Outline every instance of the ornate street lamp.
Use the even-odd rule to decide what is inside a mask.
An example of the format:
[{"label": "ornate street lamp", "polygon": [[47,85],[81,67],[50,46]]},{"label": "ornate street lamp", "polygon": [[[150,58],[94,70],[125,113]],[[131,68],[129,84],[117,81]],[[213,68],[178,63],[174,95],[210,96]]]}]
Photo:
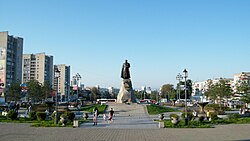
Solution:
[{"label": "ornate street lamp", "polygon": [[75,76],[73,76],[73,79],[75,79],[77,84],[77,99],[79,99],[79,95],[78,86],[79,80],[81,80],[81,75],[78,73],[77,72]]},{"label": "ornate street lamp", "polygon": [[180,95],[181,91],[180,82],[183,78],[181,74],[179,72],[177,76],[176,75],[176,80],[180,81],[179,82],[178,90],[177,99],[179,99],[180,102]]},{"label": "ornate street lamp", "polygon": [[185,69],[184,68],[183,74],[185,82],[185,90],[184,88],[185,92],[185,126],[189,125],[188,124],[187,110],[187,87],[186,80],[188,76],[188,71]]},{"label": "ornate street lamp", "polygon": [[57,85],[56,98],[56,105],[55,109],[56,107],[55,119],[54,123],[57,124],[58,124],[58,97],[57,99],[58,95],[59,83],[60,71],[58,69],[57,67],[54,73],[54,75],[56,79]]}]

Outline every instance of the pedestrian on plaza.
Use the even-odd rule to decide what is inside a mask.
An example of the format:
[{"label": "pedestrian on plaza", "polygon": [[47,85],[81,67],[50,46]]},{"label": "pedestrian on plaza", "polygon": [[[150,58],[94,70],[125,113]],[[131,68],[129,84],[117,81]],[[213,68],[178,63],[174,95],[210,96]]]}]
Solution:
[{"label": "pedestrian on plaza", "polygon": [[194,109],[193,111],[193,116],[196,117],[199,115],[197,113]]},{"label": "pedestrian on plaza", "polygon": [[106,121],[107,119],[105,112],[103,115],[103,120]]},{"label": "pedestrian on plaza", "polygon": [[239,114],[242,114],[243,110],[243,108],[240,108],[239,110]]},{"label": "pedestrian on plaza", "polygon": [[28,112],[31,112],[32,111],[32,107],[31,104],[28,108]]},{"label": "pedestrian on plaza", "polygon": [[46,114],[46,120],[50,119],[49,118],[49,112],[46,108],[45,112]]},{"label": "pedestrian on plaza", "polygon": [[111,123],[109,122],[113,121],[113,119],[114,111],[112,107],[111,110],[109,112],[109,119],[108,117],[109,123]]},{"label": "pedestrian on plaza", "polygon": [[98,108],[96,106],[93,110],[93,113],[97,112],[97,118],[99,114]]},{"label": "pedestrian on plaza", "polygon": [[93,126],[97,125],[97,117],[98,113],[96,109],[93,114]]},{"label": "pedestrian on plaza", "polygon": [[207,120],[209,120],[211,115],[210,111],[208,110],[206,114],[207,118]]}]

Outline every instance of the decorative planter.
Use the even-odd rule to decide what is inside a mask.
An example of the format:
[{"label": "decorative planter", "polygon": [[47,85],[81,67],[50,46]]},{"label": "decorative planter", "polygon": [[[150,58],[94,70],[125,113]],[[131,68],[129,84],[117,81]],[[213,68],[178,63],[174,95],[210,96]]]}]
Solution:
[{"label": "decorative planter", "polygon": [[171,118],[173,119],[171,121],[173,125],[177,125],[179,122],[179,120],[175,118]]},{"label": "decorative planter", "polygon": [[159,120],[162,121],[163,121],[164,117],[164,114],[159,114]]},{"label": "decorative planter", "polygon": [[224,119],[228,119],[228,115],[217,115],[218,118]]}]

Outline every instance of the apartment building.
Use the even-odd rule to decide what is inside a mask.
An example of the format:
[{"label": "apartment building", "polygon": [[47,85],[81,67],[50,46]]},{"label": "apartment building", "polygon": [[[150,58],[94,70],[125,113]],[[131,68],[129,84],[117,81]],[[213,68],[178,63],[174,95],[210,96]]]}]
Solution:
[{"label": "apartment building", "polygon": [[240,83],[245,81],[246,82],[250,82],[250,72],[240,72],[242,73],[235,74],[234,77],[234,82],[232,87],[234,88],[232,88],[234,93],[238,92],[237,91],[237,85],[241,84]]},{"label": "apartment building", "polygon": [[58,96],[60,96],[60,101],[68,101],[70,93],[70,66],[68,66],[64,64],[59,64],[61,65],[54,65],[54,74],[56,70],[59,70],[59,75],[58,79],[56,78],[54,78],[53,88],[56,90],[58,90]]},{"label": "apartment building", "polygon": [[25,54],[23,55],[22,76],[22,83],[26,83],[31,80],[36,80],[41,83],[44,84],[45,81],[49,82],[51,85],[52,87],[53,81],[53,56],[46,55],[45,53],[39,53],[35,54]]},{"label": "apartment building", "polygon": [[5,99],[6,99],[6,92],[8,89],[8,85],[9,85],[13,82],[17,81],[21,81],[22,77],[22,64],[23,44],[23,38],[14,36],[13,35],[9,35],[7,31],[3,32],[0,32],[0,96]]},{"label": "apartment building", "polygon": [[219,83],[220,80],[222,80],[226,81],[227,84],[231,86],[231,88],[232,88],[234,80],[235,79],[227,78],[217,78],[215,79],[209,79],[205,81],[195,82],[192,84],[192,96],[203,96],[206,91],[208,90],[208,86],[210,83],[213,84]]}]

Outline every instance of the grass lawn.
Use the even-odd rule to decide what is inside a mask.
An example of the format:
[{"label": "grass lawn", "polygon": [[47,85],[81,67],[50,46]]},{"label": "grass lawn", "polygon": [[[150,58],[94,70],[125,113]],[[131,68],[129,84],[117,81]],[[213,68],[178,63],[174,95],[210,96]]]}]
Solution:
[{"label": "grass lawn", "polygon": [[31,120],[28,118],[20,118],[20,117],[14,120],[9,119],[8,120],[6,116],[0,116],[0,122],[4,122],[15,123],[36,123],[40,121],[35,120]]},{"label": "grass lawn", "polygon": [[147,109],[149,114],[151,115],[162,114],[160,113],[171,112],[176,112],[180,111],[172,108],[171,108],[155,105],[147,105]]},{"label": "grass lawn", "polygon": [[202,122],[198,121],[190,121],[188,122],[188,126],[185,126],[184,120],[182,120],[177,124],[179,125],[174,126],[171,122],[171,120],[164,120],[165,128],[212,128],[216,125],[234,124],[250,124],[250,119],[249,117],[247,118],[243,118],[227,119],[219,119],[211,121],[206,121],[206,120]]},{"label": "grass lawn", "polygon": [[93,110],[96,106],[100,114],[103,114],[104,113],[107,106],[108,105],[95,104],[97,105],[89,105],[81,107],[81,111],[93,112]]}]

